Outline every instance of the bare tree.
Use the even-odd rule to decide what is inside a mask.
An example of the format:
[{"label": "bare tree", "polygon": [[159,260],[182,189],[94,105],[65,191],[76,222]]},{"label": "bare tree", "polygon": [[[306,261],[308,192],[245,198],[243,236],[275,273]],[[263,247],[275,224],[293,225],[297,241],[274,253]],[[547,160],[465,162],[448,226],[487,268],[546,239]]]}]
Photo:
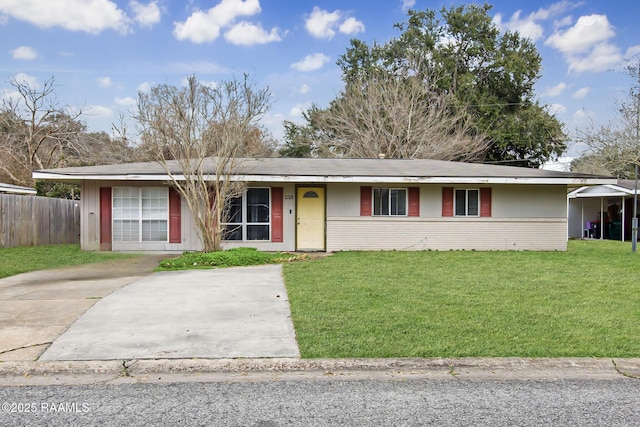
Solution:
[{"label": "bare tree", "polygon": [[467,161],[478,160],[486,152],[487,144],[483,135],[473,135],[471,117],[464,106],[455,107],[452,96],[436,88],[433,78],[427,79],[410,74],[400,75],[384,72],[378,72],[349,82],[341,95],[326,110],[312,109],[310,115],[315,127],[325,133],[325,137],[319,138],[319,156],[333,155],[349,157],[372,158],[382,155],[388,158],[416,158]]},{"label": "bare tree", "polygon": [[82,109],[74,111],[66,106],[60,106],[56,103],[54,78],[50,77],[40,89],[27,81],[14,78],[8,81],[15,90],[15,95],[3,99],[0,113],[0,140],[2,144],[2,152],[0,156],[0,171],[15,184],[33,186],[32,170],[61,166],[67,157],[80,150],[79,146],[82,142],[78,135],[85,131],[85,125],[78,120],[83,113]]},{"label": "bare tree", "polygon": [[245,74],[243,81],[233,80],[222,82],[213,87],[200,83],[195,76],[190,77],[186,86],[180,88],[164,84],[156,86],[148,93],[139,93],[135,118],[142,127],[141,146],[161,164],[171,180],[173,185],[187,203],[199,231],[203,252],[219,251],[229,215],[228,208],[232,199],[240,195],[244,188],[243,183],[232,179],[232,174],[243,160],[240,156],[249,141],[254,141],[260,128],[258,122],[271,107],[271,95],[268,89],[255,90]]},{"label": "bare tree", "polygon": [[613,175],[619,178],[630,178],[633,174],[635,164],[640,166],[640,60],[635,64],[629,64],[626,69],[629,76],[635,81],[629,88],[627,96],[619,105],[619,113],[615,119],[601,126],[596,126],[592,124],[587,128],[577,132],[576,140],[585,144],[588,148],[584,156],[577,160],[572,170],[582,172],[590,172],[594,170]]}]

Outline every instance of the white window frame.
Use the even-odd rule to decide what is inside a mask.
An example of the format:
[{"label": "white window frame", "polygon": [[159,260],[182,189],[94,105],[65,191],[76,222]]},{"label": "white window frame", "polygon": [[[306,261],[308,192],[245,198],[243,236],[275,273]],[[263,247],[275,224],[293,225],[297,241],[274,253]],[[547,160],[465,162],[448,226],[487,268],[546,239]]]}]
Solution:
[{"label": "white window frame", "polygon": [[[166,187],[113,187],[112,192],[112,228],[112,242],[125,243],[140,243],[169,242],[169,213],[170,209],[169,204],[169,189]],[[128,189],[126,190],[136,189],[138,193],[138,213],[137,218],[116,218],[115,211],[115,197],[116,189]],[[147,189],[162,190],[166,196],[167,207],[165,216],[161,217],[143,218],[143,189]],[[138,240],[116,240],[116,236],[114,234],[115,227],[114,225],[115,221],[138,221]],[[143,240],[143,221],[165,221],[167,233],[166,239],[162,240]]]},{"label": "white window frame", "polygon": [[[240,197],[242,202],[241,209],[241,223],[224,223],[225,228],[230,226],[235,227],[241,226],[242,240],[222,240],[225,242],[270,242],[272,238],[272,202],[271,187],[250,187],[245,189]],[[268,190],[268,206],[269,210],[268,215],[268,222],[247,222],[248,213],[247,204],[247,194],[249,190],[253,190],[256,189],[264,189]],[[247,240],[247,226],[268,226],[268,238],[260,240]]]},{"label": "white window frame", "polygon": [[[396,187],[373,187],[372,190],[371,200],[372,206],[372,216],[385,217],[404,217],[408,216],[409,195],[408,188]],[[389,207],[388,213],[384,213],[380,214],[375,211],[375,190],[389,190],[388,197],[388,209]],[[396,214],[392,213],[392,199],[391,194],[393,190],[400,191],[404,191],[405,195],[405,205],[404,214]]]},{"label": "white window frame", "polygon": [[[480,217],[481,205],[480,194],[480,190],[477,188],[455,188],[454,191],[453,199],[454,216],[462,218],[467,217],[475,218]],[[465,214],[457,214],[457,191],[465,191]],[[474,190],[477,194],[477,214],[469,214],[469,192]]]}]

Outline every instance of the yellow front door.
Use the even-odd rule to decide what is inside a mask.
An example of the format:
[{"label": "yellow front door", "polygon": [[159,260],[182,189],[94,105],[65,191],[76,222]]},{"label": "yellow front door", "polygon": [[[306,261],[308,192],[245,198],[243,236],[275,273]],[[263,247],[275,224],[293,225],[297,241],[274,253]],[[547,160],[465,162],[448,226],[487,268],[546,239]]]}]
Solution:
[{"label": "yellow front door", "polygon": [[298,187],[297,192],[297,239],[296,244],[297,250],[308,251],[321,251],[325,250],[325,189],[321,187]]}]

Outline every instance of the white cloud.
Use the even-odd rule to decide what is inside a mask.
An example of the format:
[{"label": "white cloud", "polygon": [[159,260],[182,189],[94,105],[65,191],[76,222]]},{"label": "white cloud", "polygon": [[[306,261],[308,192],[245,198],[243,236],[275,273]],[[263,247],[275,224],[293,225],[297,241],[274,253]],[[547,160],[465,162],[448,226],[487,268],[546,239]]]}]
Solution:
[{"label": "white cloud", "polygon": [[551,115],[555,115],[565,113],[567,109],[566,108],[565,106],[561,104],[556,103],[548,106],[547,105],[547,110]]},{"label": "white cloud", "polygon": [[265,31],[261,26],[244,21],[235,25],[224,34],[225,39],[231,43],[237,45],[251,46],[257,44],[265,44],[267,43],[281,41],[282,39],[277,28],[273,28],[270,32]]},{"label": "white cloud", "polygon": [[492,21],[502,30],[516,31],[522,36],[530,39],[534,42],[542,38],[544,31],[544,27],[537,21],[544,21],[548,20],[580,5],[581,4],[564,0],[553,4],[547,8],[541,8],[525,17],[521,17],[522,11],[518,10],[510,17],[508,21],[504,22],[501,14],[497,13]]},{"label": "white cloud", "polygon": [[588,111],[584,109],[578,109],[573,115],[572,119],[572,123],[576,128],[580,128],[585,126],[591,123],[594,115],[593,111]]},{"label": "white cloud", "polygon": [[360,33],[365,31],[365,27],[363,23],[352,17],[348,17],[339,27],[339,31],[344,34],[355,34]]},{"label": "white cloud", "polygon": [[134,98],[130,97],[126,97],[122,98],[118,97],[115,97],[114,100],[116,104],[122,106],[127,107],[131,107],[135,105],[137,101]]},{"label": "white cloud", "polygon": [[136,88],[138,92],[147,93],[149,93],[151,90],[152,86],[156,85],[155,84],[154,82],[149,82],[145,81],[138,85],[138,87]]},{"label": "white cloud", "polygon": [[622,61],[623,57],[620,48],[608,42],[615,34],[614,27],[610,24],[606,15],[589,15],[580,17],[574,25],[564,30],[558,30],[545,41],[545,45],[549,45],[563,53],[569,66],[569,71],[579,73],[587,71],[600,72],[615,66]]},{"label": "white cloud", "polygon": [[18,73],[13,77],[13,81],[14,80],[20,84],[25,84],[32,88],[37,89],[40,87],[40,83],[38,81],[36,77],[23,73]]},{"label": "white cloud", "polygon": [[19,46],[19,47],[10,51],[13,59],[32,60],[36,59],[38,55],[35,49],[31,47],[27,46]]},{"label": "white cloud", "polygon": [[557,31],[546,40],[545,44],[553,47],[566,54],[572,55],[585,52],[597,45],[608,40],[615,35],[614,28],[609,22],[606,15],[589,15],[587,16],[581,16],[573,26],[564,31]]},{"label": "white cloud", "polygon": [[102,87],[107,88],[112,86],[114,84],[113,83],[110,77],[106,76],[104,77],[98,77],[96,80],[99,86]]},{"label": "white cloud", "polygon": [[161,12],[159,7],[157,1],[152,1],[147,4],[141,3],[135,0],[132,0],[129,5],[133,11],[134,15],[134,20],[139,24],[144,27],[151,27],[161,21]]},{"label": "white cloud", "polygon": [[308,103],[299,103],[290,109],[289,113],[289,117],[294,118],[301,118],[303,117],[303,113],[311,108],[311,103],[307,102]]},{"label": "white cloud", "polygon": [[507,22],[503,22],[501,14],[496,14],[492,21],[502,30],[517,31],[522,36],[530,39],[534,42],[542,37],[544,31],[542,25],[537,23],[534,14],[531,14],[524,18],[520,18],[521,11],[517,10]]},{"label": "white cloud", "polygon": [[582,87],[573,93],[572,97],[575,99],[581,99],[585,97],[589,93],[590,89],[589,87]]},{"label": "white cloud", "polygon": [[114,115],[113,114],[113,110],[110,108],[104,106],[96,105],[90,105],[85,110],[87,115],[105,117]]},{"label": "white cloud", "polygon": [[[197,79],[197,80],[200,85],[214,89],[218,87],[218,82],[213,80],[211,81],[207,81],[199,79]],[[181,85],[186,87],[187,86],[188,86],[189,81],[189,77],[184,77],[180,82]]]},{"label": "white cloud", "polygon": [[574,71],[578,73],[588,71],[595,71],[593,72],[605,71],[620,64],[623,59],[623,56],[618,47],[607,43],[603,43],[596,46],[589,55],[582,57],[569,57],[569,71]]},{"label": "white cloud", "polygon": [[301,61],[291,64],[291,68],[292,68],[298,71],[305,72],[314,71],[319,69],[326,63],[331,59],[328,56],[321,53],[316,53],[308,55]]},{"label": "white cloud", "polygon": [[542,93],[546,96],[553,97],[560,95],[567,87],[567,84],[563,82],[560,83],[556,85],[545,89],[544,93]]},{"label": "white cloud", "polygon": [[405,11],[411,8],[415,5],[416,1],[417,0],[402,0],[402,10],[406,10]]},{"label": "white cloud", "polygon": [[299,88],[298,88],[297,92],[300,94],[305,94],[309,92],[310,92],[311,88],[309,85],[305,84],[304,84]]},{"label": "white cloud", "polygon": [[628,48],[625,54],[625,59],[632,59],[638,55],[639,53],[640,55],[640,45],[636,45]]},{"label": "white cloud", "polygon": [[322,39],[332,39],[338,31],[345,34],[355,34],[365,31],[365,27],[362,22],[353,17],[346,17],[340,10],[336,10],[331,13],[316,6],[306,20],[305,25],[308,32],[314,37]]},{"label": "white cloud", "polygon": [[176,22],[174,28],[173,34],[179,40],[188,40],[195,43],[211,42],[218,38],[222,28],[232,25],[236,18],[243,16],[252,16],[260,13],[261,11],[259,0],[221,0],[221,2],[212,8],[205,12],[197,10],[184,22]]},{"label": "white cloud", "polygon": [[60,27],[72,31],[81,31],[92,34],[98,34],[104,30],[111,29],[124,33],[129,30],[128,17],[112,0],[60,0],[52,1],[30,0],[3,0],[0,4],[0,13],[4,13],[11,18],[28,22],[40,28]]},{"label": "white cloud", "polygon": [[341,12],[337,10],[331,13],[314,6],[313,11],[305,22],[305,26],[308,32],[313,36],[317,38],[331,39],[335,34],[335,28],[339,23],[341,16]]}]

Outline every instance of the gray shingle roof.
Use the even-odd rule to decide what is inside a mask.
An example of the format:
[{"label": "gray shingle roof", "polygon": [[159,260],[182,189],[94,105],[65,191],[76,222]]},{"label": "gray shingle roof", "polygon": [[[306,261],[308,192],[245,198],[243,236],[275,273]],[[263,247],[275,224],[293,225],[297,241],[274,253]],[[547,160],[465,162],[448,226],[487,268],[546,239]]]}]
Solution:
[{"label": "gray shingle roof", "polygon": [[[586,174],[496,165],[415,159],[337,159],[296,158],[264,158],[260,159],[243,159],[234,172],[240,175],[259,176],[335,177],[382,177],[421,178],[521,178],[584,179],[609,178]],[[51,169],[38,171],[33,175],[37,178],[57,177],[80,178],[95,176],[113,177],[155,175],[165,175],[163,167],[158,162],[147,162]],[[180,169],[177,161],[169,161],[169,167],[172,172],[179,173]],[[205,171],[213,172],[214,159],[206,159]]]}]

